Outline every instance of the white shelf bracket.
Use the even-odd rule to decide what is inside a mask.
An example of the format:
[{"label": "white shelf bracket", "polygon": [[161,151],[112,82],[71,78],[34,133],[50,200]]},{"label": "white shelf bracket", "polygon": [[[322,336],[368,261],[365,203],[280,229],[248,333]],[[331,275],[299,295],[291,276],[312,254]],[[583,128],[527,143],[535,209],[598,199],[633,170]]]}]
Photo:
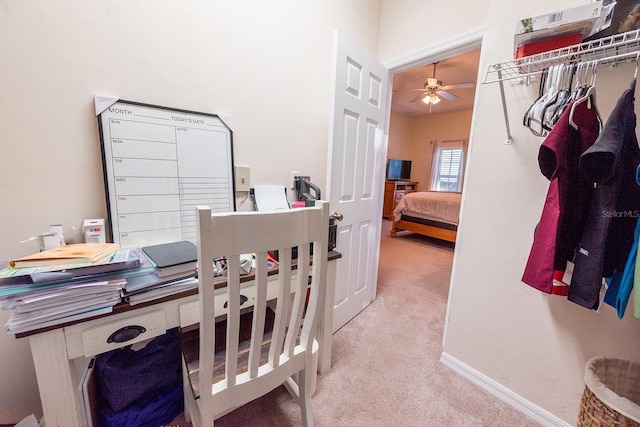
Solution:
[{"label": "white shelf bracket", "polygon": [[495,67],[498,75],[501,98],[504,115],[507,136],[506,145],[511,145],[513,141],[511,133],[508,115],[508,111],[506,101],[502,76],[501,66],[499,64]]}]

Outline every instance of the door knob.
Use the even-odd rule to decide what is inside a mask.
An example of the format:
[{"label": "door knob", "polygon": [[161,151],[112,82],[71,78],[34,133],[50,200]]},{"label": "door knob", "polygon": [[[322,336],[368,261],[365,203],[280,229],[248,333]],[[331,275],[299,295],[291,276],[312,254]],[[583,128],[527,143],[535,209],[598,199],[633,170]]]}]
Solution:
[{"label": "door knob", "polygon": [[338,221],[342,221],[343,219],[343,215],[335,211],[331,213],[331,216]]}]

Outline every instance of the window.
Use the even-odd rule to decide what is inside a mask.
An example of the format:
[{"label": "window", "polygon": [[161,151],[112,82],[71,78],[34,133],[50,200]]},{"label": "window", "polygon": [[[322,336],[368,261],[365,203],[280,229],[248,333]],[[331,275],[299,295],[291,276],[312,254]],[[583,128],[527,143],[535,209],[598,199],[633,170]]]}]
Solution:
[{"label": "window", "polygon": [[434,142],[434,147],[431,178],[431,191],[462,191],[464,168],[464,157],[465,145],[463,140],[457,140],[455,141],[438,141]]}]

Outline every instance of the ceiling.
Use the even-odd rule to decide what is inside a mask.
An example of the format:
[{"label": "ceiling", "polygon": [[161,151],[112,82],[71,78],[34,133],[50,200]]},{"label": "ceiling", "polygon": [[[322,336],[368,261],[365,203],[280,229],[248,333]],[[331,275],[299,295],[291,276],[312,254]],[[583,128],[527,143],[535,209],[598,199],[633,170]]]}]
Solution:
[{"label": "ceiling", "polygon": [[[453,101],[442,98],[439,103],[430,106],[424,103],[419,99],[413,102],[410,101],[420,94],[425,85],[426,79],[433,77],[434,68],[433,63],[393,75],[393,89],[391,111],[408,117],[414,117],[463,110],[473,108],[475,88],[467,89],[452,89],[446,91],[459,97]],[[437,63],[435,78],[442,81],[442,85],[451,85],[472,82],[477,83],[480,49],[442,60]]]}]

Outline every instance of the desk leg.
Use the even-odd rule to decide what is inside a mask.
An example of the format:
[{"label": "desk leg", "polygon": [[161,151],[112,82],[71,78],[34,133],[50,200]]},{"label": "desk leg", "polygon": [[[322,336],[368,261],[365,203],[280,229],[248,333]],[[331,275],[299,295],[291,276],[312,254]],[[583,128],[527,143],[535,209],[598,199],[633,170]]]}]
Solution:
[{"label": "desk leg", "polygon": [[61,426],[68,427],[81,426],[79,400],[71,364],[67,357],[67,349],[63,329],[54,330],[31,336],[29,339],[43,408],[44,417],[47,427]]},{"label": "desk leg", "polygon": [[326,289],[324,293],[324,300],[319,302],[323,308],[320,312],[321,317],[318,323],[317,335],[317,339],[320,345],[318,357],[318,372],[321,374],[327,373],[331,366],[332,340],[333,317],[336,279],[336,265],[337,261],[331,261],[327,263],[326,282]]}]

